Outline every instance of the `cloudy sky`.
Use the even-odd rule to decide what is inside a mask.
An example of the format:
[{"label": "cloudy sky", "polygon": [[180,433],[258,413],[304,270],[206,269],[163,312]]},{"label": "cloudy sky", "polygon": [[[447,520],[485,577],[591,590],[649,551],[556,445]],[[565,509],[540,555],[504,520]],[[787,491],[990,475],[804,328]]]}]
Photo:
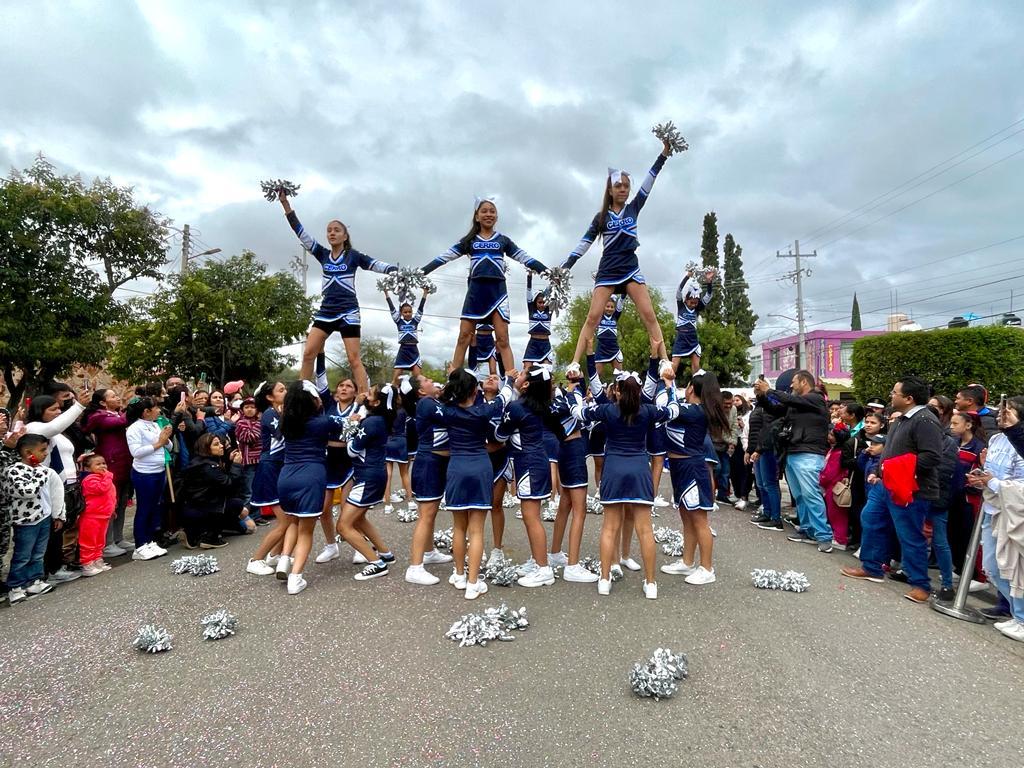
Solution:
[{"label": "cloudy sky", "polygon": [[[26,167],[40,150],[63,170],[134,185],[139,198],[199,234],[198,248],[252,249],[274,269],[285,269],[299,249],[277,206],[260,197],[260,179],[284,177],[303,185],[294,206],[309,229],[320,233],[331,217],[346,220],[358,249],[391,262],[422,265],[466,232],[475,195],[497,195],[501,230],[545,263],[554,264],[574,245],[600,202],[606,165],[644,173],[660,150],[650,125],[671,118],[683,129],[692,150],[669,161],[640,220],[641,263],[650,283],[671,292],[683,264],[698,256],[702,215],[711,209],[742,246],[754,309],[762,317],[755,338],[784,335],[795,325],[769,314],[795,315],[793,285],[778,278],[792,263],[773,257],[799,237],[802,251],[818,249],[806,287],[809,328],[848,327],[852,292],[859,292],[865,327],[883,328],[891,306],[929,328],[967,311],[983,316],[1008,310],[1012,288],[1024,310],[1024,226],[1020,214],[1024,151],[1023,6],[1015,2],[645,3],[628,13],[621,3],[282,2],[112,2],[3,3],[0,57],[6,86],[0,104],[0,166]],[[423,351],[438,363],[448,354],[465,282],[465,264],[453,263],[436,273],[441,291],[428,305]],[[365,334],[395,335],[372,275],[360,277]],[[525,344],[525,272],[513,264],[510,282],[517,358]],[[597,248],[575,268],[574,287],[588,293]]]}]

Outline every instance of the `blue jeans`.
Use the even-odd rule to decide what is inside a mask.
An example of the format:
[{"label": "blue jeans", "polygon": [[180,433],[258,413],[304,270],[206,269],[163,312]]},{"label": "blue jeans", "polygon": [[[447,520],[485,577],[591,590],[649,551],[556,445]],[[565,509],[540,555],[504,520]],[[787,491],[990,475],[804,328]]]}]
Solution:
[{"label": "blue jeans", "polygon": [[928,572],[928,547],[923,531],[925,516],[932,504],[927,500],[916,500],[906,506],[897,505],[880,481],[870,487],[867,503],[861,512],[862,536],[860,557],[864,570],[876,576],[883,576],[882,566],[889,562],[891,553],[890,538],[894,531],[901,548],[901,564],[910,585],[931,591],[931,584]]},{"label": "blue jeans", "polygon": [[932,526],[932,547],[940,571],[942,588],[952,588],[953,566],[952,551],[949,543],[947,530],[948,518],[948,509],[931,503],[926,514],[928,520]]},{"label": "blue jeans", "polygon": [[248,507],[251,500],[253,483],[258,465],[259,464],[252,464],[241,466],[242,487],[239,495],[242,507]]},{"label": "blue jeans", "polygon": [[982,551],[982,566],[987,576],[997,588],[1000,595],[1009,602],[1011,614],[1016,621],[1024,623],[1024,598],[1011,598],[1009,581],[1000,576],[995,552],[996,544],[992,529],[992,515],[983,512],[984,517],[982,525],[981,539]]},{"label": "blue jeans", "polygon": [[833,533],[827,519],[825,503],[819,483],[819,476],[824,466],[825,460],[823,455],[807,453],[787,454],[786,467],[786,476],[787,482],[796,502],[800,528],[804,533],[820,542],[832,542]]},{"label": "blue jeans", "polygon": [[727,450],[717,451],[718,459],[718,464],[716,468],[716,492],[717,498],[721,501],[726,501],[729,497],[730,462],[731,458]]},{"label": "blue jeans", "polygon": [[48,516],[37,523],[29,525],[13,525],[14,548],[7,583],[10,589],[27,586],[42,578],[44,574],[44,558],[51,531],[51,518]]},{"label": "blue jeans", "polygon": [[774,521],[781,520],[781,493],[778,475],[778,462],[775,453],[770,452],[761,453],[754,465],[755,482],[764,508],[764,515]]},{"label": "blue jeans", "polygon": [[160,523],[160,503],[166,482],[166,473],[163,471],[155,473],[141,473],[133,469],[131,474],[136,496],[136,506],[133,527],[133,535],[136,547],[155,541],[156,533]]}]

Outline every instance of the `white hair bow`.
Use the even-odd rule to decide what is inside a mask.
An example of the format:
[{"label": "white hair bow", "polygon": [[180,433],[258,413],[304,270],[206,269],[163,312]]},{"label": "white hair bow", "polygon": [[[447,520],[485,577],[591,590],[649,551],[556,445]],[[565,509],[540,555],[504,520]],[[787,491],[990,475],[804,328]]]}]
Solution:
[{"label": "white hair bow", "polygon": [[301,384],[304,391],[311,395],[313,397],[319,399],[320,393],[316,386],[311,381],[307,380],[302,380]]},{"label": "white hair bow", "polygon": [[608,177],[613,185],[622,181],[623,177],[628,177],[629,175],[627,171],[609,167],[608,170]]},{"label": "white hair bow", "polygon": [[413,388],[411,381],[411,377],[408,375],[402,375],[399,379],[400,383],[399,388],[400,393],[404,395],[412,392]]},{"label": "white hair bow", "polygon": [[258,385],[254,391],[254,395],[258,394],[261,390],[268,382],[265,380]]},{"label": "white hair bow", "polygon": [[485,197],[475,197],[474,211],[475,213],[484,202],[489,202],[495,204],[495,196],[487,196]]},{"label": "white hair bow", "polygon": [[621,382],[630,379],[634,380],[637,384],[641,383],[640,375],[634,371],[621,370],[616,373],[615,378],[616,382]]},{"label": "white hair bow", "polygon": [[530,378],[539,378],[545,381],[550,381],[552,377],[552,373],[550,367],[546,365],[538,365],[531,368],[528,374]]},{"label": "white hair bow", "polygon": [[394,389],[391,384],[386,384],[380,388],[379,393],[386,397],[386,406],[388,410],[392,410],[393,408]]}]

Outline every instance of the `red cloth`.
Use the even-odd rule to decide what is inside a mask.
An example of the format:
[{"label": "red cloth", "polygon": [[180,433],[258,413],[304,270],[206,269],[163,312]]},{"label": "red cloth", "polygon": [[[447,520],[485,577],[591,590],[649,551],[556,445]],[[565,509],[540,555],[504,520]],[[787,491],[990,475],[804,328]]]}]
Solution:
[{"label": "red cloth", "polygon": [[889,491],[894,502],[901,506],[908,506],[913,500],[913,493],[920,489],[916,479],[917,454],[905,453],[884,459],[882,463],[882,479],[884,487]]},{"label": "red cloth", "polygon": [[101,473],[88,473],[82,480],[81,487],[86,506],[79,520],[79,538],[80,560],[84,565],[101,558],[105,543],[108,526],[116,506],[117,496],[113,475],[110,471]]},{"label": "red cloth", "polygon": [[242,416],[235,424],[235,437],[243,458],[243,465],[250,465],[259,463],[262,442],[261,437],[261,424],[259,420]]},{"label": "red cloth", "polygon": [[126,418],[124,413],[115,413],[111,411],[101,410],[90,413],[84,425],[85,432],[92,433],[96,443],[96,452],[104,457],[110,470],[118,482],[129,479],[132,466],[132,458],[126,439]]}]

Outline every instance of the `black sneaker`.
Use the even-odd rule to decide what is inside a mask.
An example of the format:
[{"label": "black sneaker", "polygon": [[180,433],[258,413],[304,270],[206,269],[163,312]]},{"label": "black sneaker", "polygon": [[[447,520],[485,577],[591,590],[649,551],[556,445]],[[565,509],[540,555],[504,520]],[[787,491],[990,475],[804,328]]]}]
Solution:
[{"label": "black sneaker", "polygon": [[997,606],[996,607],[981,609],[980,612],[986,619],[997,622],[1009,619],[1013,615]]},{"label": "black sneaker", "polygon": [[218,535],[217,537],[211,537],[202,539],[199,546],[203,549],[210,549],[221,548],[227,546],[228,542]]},{"label": "black sneaker", "polygon": [[254,522],[257,527],[262,527],[270,525],[270,520],[266,519],[261,516],[256,518],[255,518]]},{"label": "black sneaker", "polygon": [[395,562],[395,555],[390,552],[385,554],[379,554],[379,558],[388,564]]},{"label": "black sneaker", "polygon": [[763,514],[757,514],[750,518],[749,522],[753,525],[757,526],[763,523],[770,522],[771,518]]},{"label": "black sneaker", "polygon": [[815,545],[819,544],[816,540],[798,529],[798,530],[788,536],[787,539],[792,542]]},{"label": "black sneaker", "polygon": [[795,516],[783,516],[782,518],[783,522],[790,525],[795,528],[799,528],[799,520],[798,516],[794,515]]},{"label": "black sneaker", "polygon": [[354,575],[354,580],[368,580],[388,574],[388,566],[387,562],[375,562],[367,564],[362,571]]},{"label": "black sneaker", "polygon": [[956,590],[952,588],[940,588],[934,595],[935,600],[941,602],[952,602],[955,598],[956,594]]},{"label": "black sneaker", "polygon": [[764,530],[779,531],[784,530],[784,526],[781,520],[773,520],[766,518],[765,522],[756,523],[757,527]]},{"label": "black sneaker", "polygon": [[903,569],[898,569],[890,572],[889,574],[889,578],[895,581],[903,583],[909,583],[909,578]]}]

